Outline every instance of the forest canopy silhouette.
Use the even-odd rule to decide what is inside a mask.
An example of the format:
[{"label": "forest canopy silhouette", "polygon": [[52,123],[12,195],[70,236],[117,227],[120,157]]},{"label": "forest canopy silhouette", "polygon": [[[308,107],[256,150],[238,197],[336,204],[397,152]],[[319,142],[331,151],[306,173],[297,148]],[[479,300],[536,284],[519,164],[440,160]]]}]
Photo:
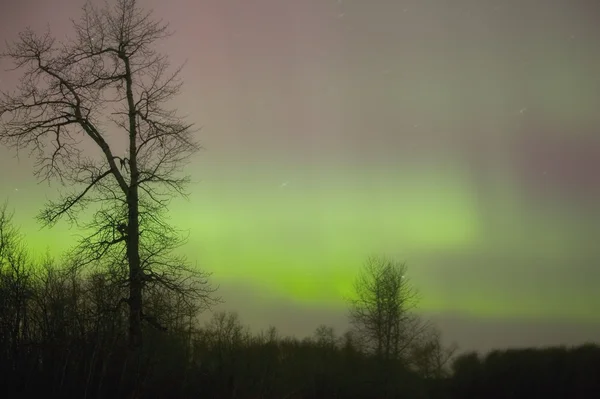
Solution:
[{"label": "forest canopy silhouette", "polygon": [[[48,201],[37,217],[48,229],[57,223],[70,223],[84,234],[74,247],[60,258],[31,253],[13,220],[8,202],[0,210],[0,389],[7,397],[48,395],[69,398],[137,397],[148,398],[509,398],[588,398],[600,396],[600,346],[589,344],[578,347],[494,351],[483,357],[475,353],[458,354],[456,346],[445,347],[439,330],[418,313],[418,293],[405,263],[381,256],[368,257],[355,280],[353,296],[348,299],[349,330],[340,334],[328,325],[318,326],[311,337],[282,337],[274,326],[254,335],[236,312],[215,312],[203,326],[198,317],[222,301],[208,271],[197,268],[177,252],[186,239],[167,219],[172,198],[185,195],[189,179],[184,173],[186,163],[198,150],[194,126],[169,107],[169,101],[180,92],[179,68],[172,69],[167,56],[157,51],[156,44],[170,35],[169,26],[131,0],[118,0],[102,8],[87,2],[80,20],[73,23],[74,37],[60,43],[49,32],[40,35],[28,28],[2,53],[22,75],[16,91],[3,93],[0,99],[0,142],[16,151],[28,150],[36,161],[34,173],[39,180],[62,184],[59,199]],[[91,144],[94,151],[86,150],[82,143]]]},{"label": "forest canopy silhouette", "polygon": [[402,263],[376,256],[368,259],[356,280],[357,295],[348,304],[351,329],[340,334],[328,325],[318,326],[312,336],[302,338],[281,336],[274,325],[254,335],[236,312],[217,312],[203,325],[197,319],[205,309],[205,301],[159,286],[148,287],[144,293],[144,314],[152,316],[141,325],[145,343],[132,354],[128,338],[128,311],[117,299],[126,296],[127,290],[109,264],[99,263],[86,271],[78,266],[75,259],[32,256],[12,220],[6,204],[0,211],[0,389],[6,397],[29,397],[46,395],[71,398],[96,397],[192,398],[479,398],[594,398],[599,392],[600,346],[592,344],[571,348],[561,348],[496,350],[484,356],[474,353],[456,353],[456,347],[443,346],[439,331],[412,311],[414,287],[406,285],[407,267]]}]

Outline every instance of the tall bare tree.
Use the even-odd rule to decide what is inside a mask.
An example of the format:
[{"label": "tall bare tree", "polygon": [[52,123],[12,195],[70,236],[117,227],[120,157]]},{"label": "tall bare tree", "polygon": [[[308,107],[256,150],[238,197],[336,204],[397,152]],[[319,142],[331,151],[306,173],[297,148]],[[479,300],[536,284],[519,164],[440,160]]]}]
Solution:
[{"label": "tall bare tree", "polygon": [[[121,253],[127,268],[128,297],[124,299],[129,309],[129,340],[132,348],[138,348],[142,343],[143,290],[150,281],[175,290],[181,289],[186,272],[166,256],[179,244],[174,230],[166,228],[164,213],[174,195],[185,195],[184,189],[190,178],[181,175],[182,166],[199,147],[193,137],[195,129],[166,104],[181,90],[180,68],[171,69],[168,58],[157,51],[156,44],[170,35],[168,25],[139,8],[135,0],[116,0],[113,6],[96,7],[90,2],[84,6],[81,19],[73,22],[74,36],[63,42],[56,41],[49,32],[39,35],[26,28],[2,55],[14,61],[15,68],[23,72],[16,91],[2,93],[0,100],[0,140],[15,149],[29,148],[36,157],[35,175],[42,180],[57,180],[70,190],[58,199],[48,202],[38,218],[48,227],[63,218],[85,229],[88,235],[83,237],[78,254],[84,262],[96,261],[111,253],[117,258]],[[80,223],[82,212],[94,215],[90,223]]]},{"label": "tall bare tree", "polygon": [[416,290],[411,285],[406,275],[407,269],[406,264],[381,257],[369,257],[359,273],[354,284],[355,295],[350,301],[349,317],[354,331],[368,350],[379,358],[387,360],[400,358],[407,353],[411,343],[425,330],[424,325],[414,312],[418,299]]}]

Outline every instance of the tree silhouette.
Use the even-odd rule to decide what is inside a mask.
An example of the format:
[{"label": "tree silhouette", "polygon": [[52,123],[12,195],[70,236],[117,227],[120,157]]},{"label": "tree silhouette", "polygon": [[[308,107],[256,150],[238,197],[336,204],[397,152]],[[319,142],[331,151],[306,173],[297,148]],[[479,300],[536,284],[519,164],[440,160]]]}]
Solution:
[{"label": "tree silhouette", "polygon": [[425,326],[413,312],[418,300],[416,291],[410,284],[406,275],[407,269],[406,264],[380,257],[369,257],[359,273],[354,283],[355,297],[350,300],[349,318],[358,336],[369,351],[384,360],[399,359],[406,353],[414,341],[424,330]]},{"label": "tree silhouette", "polygon": [[31,397],[92,398],[96,397],[197,398],[279,399],[284,398],[312,399],[325,398],[427,398],[436,399],[469,398],[599,398],[600,347],[592,344],[576,347],[497,350],[481,356],[474,353],[461,355],[454,359],[451,374],[443,367],[453,348],[442,348],[437,330],[429,328],[415,337],[400,359],[383,360],[375,351],[365,350],[358,340],[356,330],[337,336],[333,328],[325,325],[318,326],[312,336],[304,339],[280,336],[275,327],[253,335],[234,312],[218,312],[202,327],[197,322],[198,308],[187,304],[177,292],[158,285],[144,292],[144,310],[153,314],[166,331],[144,325],[144,345],[136,357],[127,352],[127,310],[114,307],[114,299],[122,296],[127,287],[114,284],[116,270],[107,267],[90,271],[72,266],[73,259],[55,260],[46,256],[35,262],[5,207],[0,209],[0,391],[6,397]]},{"label": "tree silhouette", "polygon": [[[128,304],[130,348],[139,348],[142,342],[142,320],[153,320],[143,313],[143,292],[151,283],[186,295],[204,287],[202,299],[209,303],[212,297],[204,275],[198,276],[197,284],[186,285],[194,269],[185,266],[181,259],[172,259],[172,251],[180,244],[177,233],[165,222],[164,213],[174,195],[185,195],[184,188],[190,178],[179,175],[187,158],[200,148],[193,138],[194,128],[164,105],[180,91],[181,83],[178,79],[180,68],[170,72],[168,58],[154,50],[155,43],[169,36],[168,25],[152,18],[152,13],[139,9],[135,0],[117,0],[115,6],[99,9],[89,3],[84,6],[82,19],[73,23],[75,37],[58,44],[50,34],[39,35],[26,28],[2,55],[12,60],[23,73],[16,91],[2,94],[0,101],[0,140],[15,149],[28,148],[37,156],[35,175],[42,180],[57,180],[73,190],[48,203],[38,217],[44,225],[51,226],[62,218],[83,228],[86,233],[75,253],[80,266],[109,257],[117,265],[125,265],[121,278],[128,288],[127,297],[120,302]],[[82,211],[93,211],[93,218],[87,224],[81,221]],[[97,151],[87,150],[91,143]]]},{"label": "tree silhouette", "polygon": [[29,286],[32,279],[31,272],[28,268],[29,258],[22,241],[22,236],[12,223],[13,214],[8,212],[6,203],[0,206],[0,346],[3,350],[1,357],[15,363],[22,345],[27,338],[29,331],[27,323],[27,301],[32,294]]},{"label": "tree silhouette", "polygon": [[441,332],[435,326],[429,326],[414,342],[410,349],[410,358],[412,364],[424,378],[435,379],[439,379],[446,378],[450,373],[450,361],[458,349],[456,343],[446,348],[442,344]]}]

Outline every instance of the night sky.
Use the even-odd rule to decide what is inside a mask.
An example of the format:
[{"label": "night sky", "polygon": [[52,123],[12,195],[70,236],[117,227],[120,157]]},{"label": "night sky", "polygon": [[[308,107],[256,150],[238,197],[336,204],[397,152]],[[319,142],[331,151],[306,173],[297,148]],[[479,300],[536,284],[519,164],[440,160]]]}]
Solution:
[{"label": "night sky", "polygon": [[[171,24],[176,33],[162,47],[176,65],[188,60],[182,76],[186,83],[175,105],[202,129],[198,134],[204,148],[187,168],[194,181],[189,199],[174,202],[171,222],[191,234],[184,251],[191,261],[212,272],[226,303],[222,308],[239,311],[243,321],[256,328],[274,324],[285,334],[309,335],[321,322],[335,326],[341,334],[347,325],[344,299],[362,262],[371,254],[388,255],[407,262],[412,281],[422,294],[421,311],[439,325],[447,341],[456,341],[462,349],[554,344],[576,344],[600,339],[600,5],[594,0],[168,0],[140,0]],[[37,184],[26,151],[18,161],[8,149],[0,148],[0,200],[7,199],[32,249],[59,254],[73,243],[67,223],[43,231],[33,218],[47,198],[55,196],[58,185]],[[48,24],[59,39],[70,32],[69,18],[80,16],[82,0],[0,0],[0,40],[11,40],[28,25],[42,32]],[[5,71],[10,65],[3,61],[0,73],[0,89],[11,89],[19,73]]]}]

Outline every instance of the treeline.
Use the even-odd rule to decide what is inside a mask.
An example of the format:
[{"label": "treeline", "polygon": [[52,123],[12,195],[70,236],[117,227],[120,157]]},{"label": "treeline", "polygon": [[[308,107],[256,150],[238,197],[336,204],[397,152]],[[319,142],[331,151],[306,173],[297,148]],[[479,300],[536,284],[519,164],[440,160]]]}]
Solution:
[{"label": "treeline", "polygon": [[468,399],[473,398],[499,399],[510,398],[556,398],[583,399],[600,397],[600,346],[593,344],[587,344],[571,348],[561,347],[514,349],[493,351],[484,356],[473,353],[463,354],[453,360],[452,373],[447,382],[448,391],[452,398]]},{"label": "treeline", "polygon": [[495,351],[482,358],[472,353],[459,356],[450,362],[454,349],[443,347],[437,330],[410,312],[415,293],[407,283],[405,265],[377,258],[370,258],[356,280],[356,300],[350,303],[351,330],[339,335],[329,326],[319,326],[312,336],[302,339],[279,336],[275,326],[254,335],[235,313],[215,312],[203,326],[197,321],[205,303],[161,286],[148,286],[144,296],[144,344],[140,352],[132,357],[128,340],[128,309],[120,302],[127,294],[127,287],[112,268],[100,264],[82,269],[70,259],[61,264],[47,256],[38,261],[31,257],[5,209],[0,214],[0,390],[4,397],[120,398],[124,397],[165,398],[448,398],[591,398],[600,396],[600,348],[592,344],[572,349],[560,348]]},{"label": "treeline", "polygon": [[38,397],[42,396],[82,398],[123,397],[135,387],[143,398],[280,398],[289,397],[304,398],[369,397],[377,392],[393,394],[411,392],[411,397],[420,397],[428,388],[415,372],[408,371],[401,363],[391,361],[381,364],[360,352],[349,334],[341,338],[335,336],[331,328],[319,327],[314,337],[303,340],[279,337],[274,327],[261,334],[251,334],[234,313],[215,313],[210,321],[200,328],[196,326],[194,309],[173,299],[168,292],[155,292],[146,297],[148,312],[154,314],[161,329],[147,323],[144,330],[145,344],[137,364],[128,364],[127,313],[125,308],[115,308],[116,288],[107,283],[107,277],[98,272],[86,278],[59,268],[49,262],[33,268],[18,263],[9,268],[3,267],[0,273],[0,371],[1,391],[9,397]]},{"label": "treeline", "polygon": [[[436,382],[443,375],[442,350],[437,340],[411,338],[412,344],[403,348],[404,357],[371,354],[366,341],[351,331],[338,337],[331,327],[318,327],[313,336],[303,340],[279,336],[274,326],[259,334],[252,334],[235,313],[214,313],[210,321],[200,326],[197,319],[207,302],[187,292],[158,285],[148,285],[144,292],[144,345],[133,357],[128,338],[128,308],[122,303],[128,291],[118,268],[99,263],[81,267],[75,259],[57,261],[48,256],[36,261],[29,253],[5,206],[0,209],[0,390],[4,397],[31,397],[46,396],[68,398],[140,397],[149,398],[271,398],[398,397],[401,393],[416,397],[428,397]],[[409,354],[416,361],[411,366],[405,361]]]}]

